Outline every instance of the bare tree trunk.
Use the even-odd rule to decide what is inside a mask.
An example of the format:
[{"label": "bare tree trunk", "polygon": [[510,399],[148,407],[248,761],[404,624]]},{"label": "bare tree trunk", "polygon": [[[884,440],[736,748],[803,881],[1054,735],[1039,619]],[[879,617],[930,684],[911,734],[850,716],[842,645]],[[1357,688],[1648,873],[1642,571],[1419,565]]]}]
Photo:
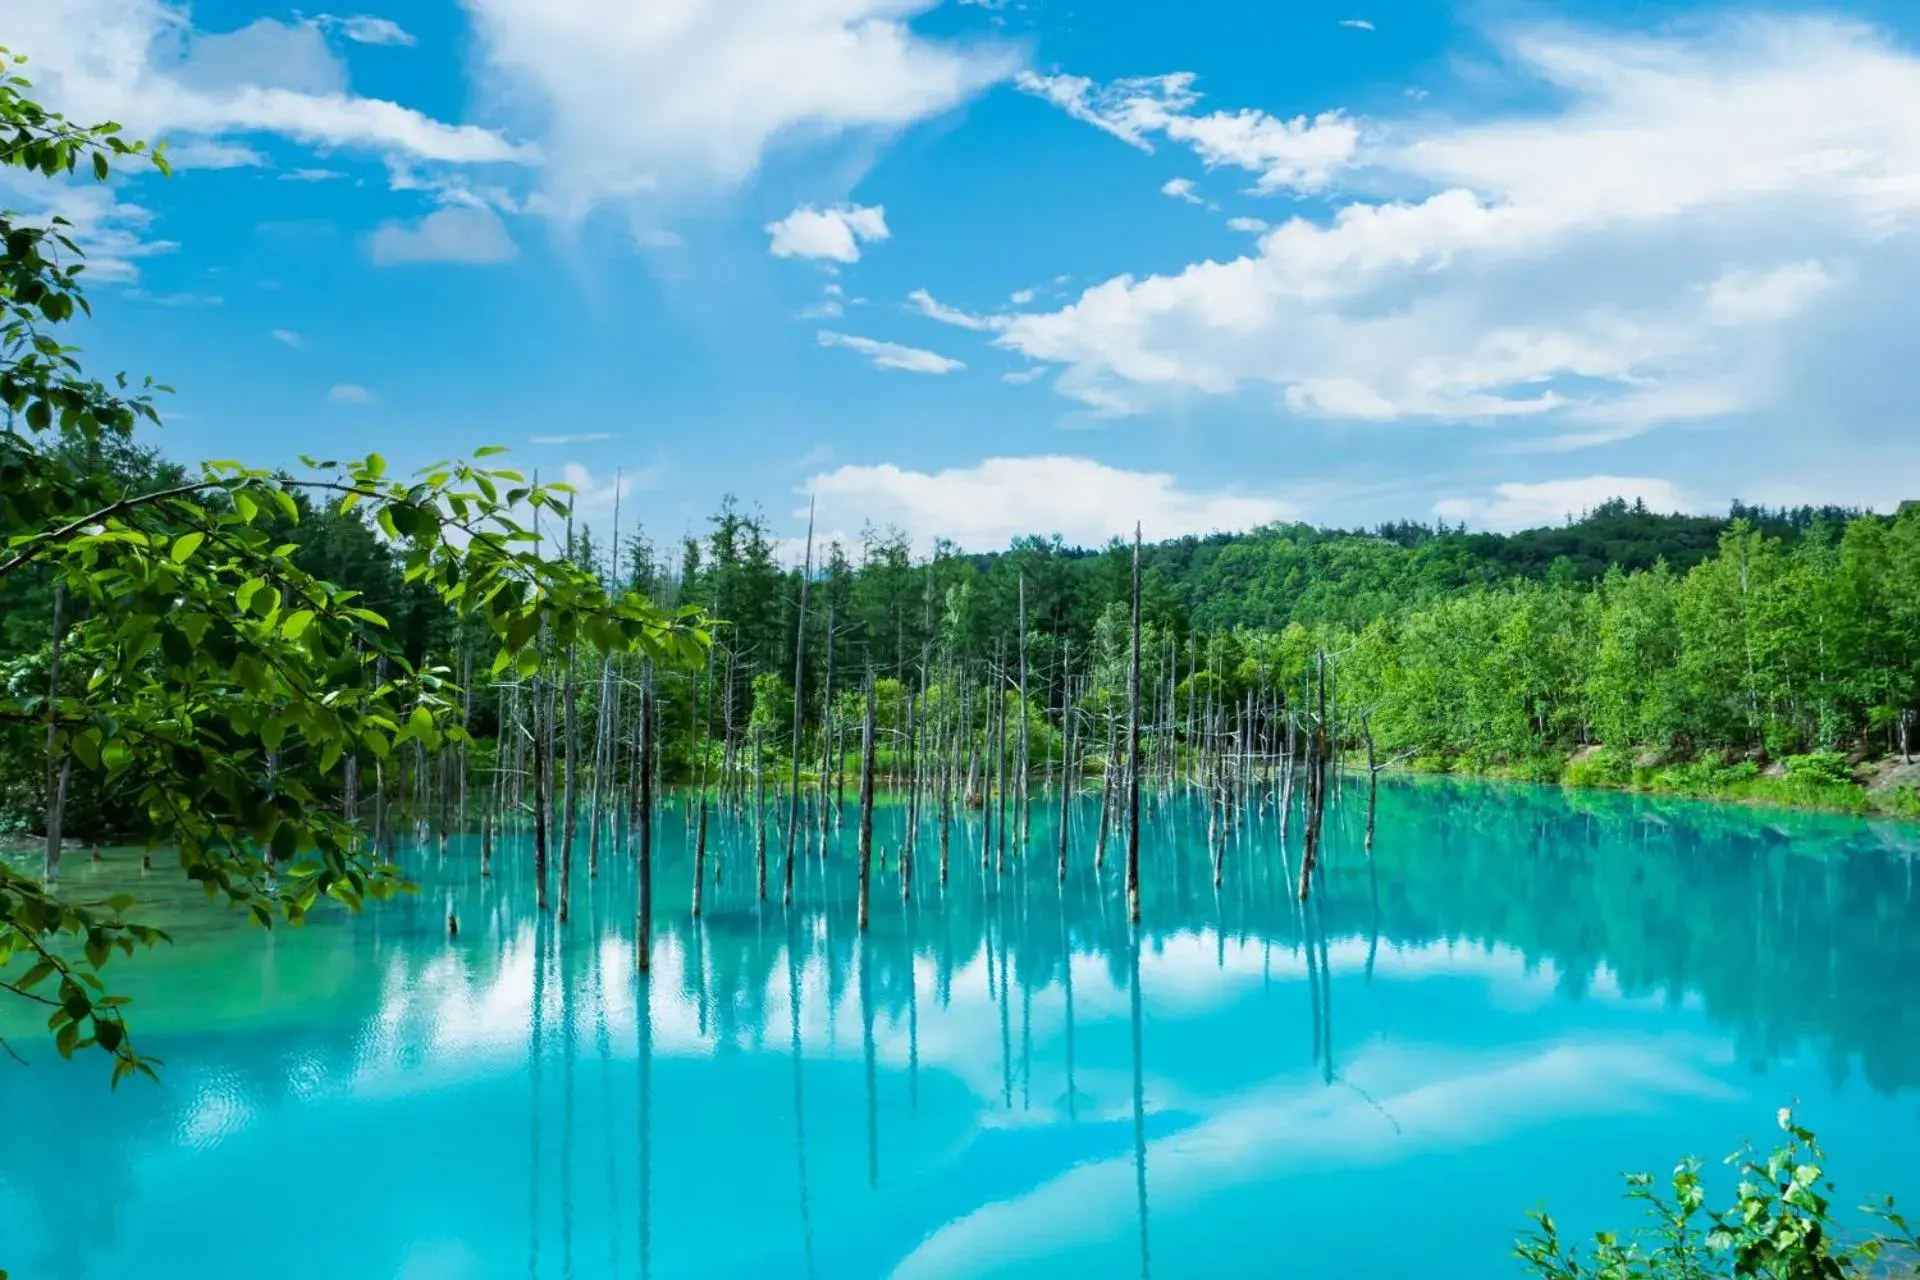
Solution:
[{"label": "bare tree trunk", "polygon": [[709,807],[708,786],[708,763],[711,720],[711,706],[714,651],[709,646],[707,658],[705,718],[701,714],[702,697],[697,685],[693,729],[699,756],[699,767],[696,778],[698,812],[697,817],[693,879],[691,894],[691,915],[697,919],[702,915],[703,892],[706,870]]},{"label": "bare tree trunk", "polygon": [[50,888],[57,884],[62,850],[64,810],[71,769],[71,754],[59,750],[56,725],[60,673],[65,623],[65,587],[63,581],[55,581],[47,701],[46,764],[46,797],[44,883]]},{"label": "bare tree trunk", "polygon": [[834,739],[832,729],[834,721],[832,700],[833,688],[836,603],[830,596],[828,613],[823,686],[823,735],[820,778],[818,787],[819,807],[818,835],[820,856],[824,858],[827,847],[832,813],[830,786],[832,774]]},{"label": "bare tree trunk", "polygon": [[873,671],[869,665],[866,677],[859,804],[858,853],[858,927],[862,932],[868,928],[872,853],[876,720],[876,695]]},{"label": "bare tree trunk", "polygon": [[[949,883],[951,828],[953,810],[953,785],[957,767],[958,738],[949,734],[950,740],[941,756],[939,832],[939,877],[942,887]],[[949,703],[955,691],[948,689]]]},{"label": "bare tree trunk", "polygon": [[1058,878],[1063,884],[1067,876],[1070,814],[1070,802],[1076,788],[1077,779],[1074,768],[1075,722],[1072,709],[1072,674],[1070,662],[1070,638],[1062,636],[1062,759],[1058,841]]},{"label": "bare tree trunk", "polygon": [[766,900],[767,866],[766,795],[763,736],[760,726],[756,723],[753,734],[755,797],[755,843],[757,895],[760,901]]},{"label": "bare tree trunk", "polygon": [[532,741],[534,856],[537,907],[542,913],[549,909],[548,890],[548,799],[547,792],[548,770],[545,752],[547,748],[543,711],[544,698],[540,680],[536,679],[532,699],[534,706]]},{"label": "bare tree trunk", "polygon": [[575,654],[574,646],[569,645],[563,686],[565,729],[567,739],[563,787],[563,825],[559,874],[559,921],[565,923],[571,913],[572,856],[577,827],[577,760],[579,752],[579,735]]},{"label": "bare tree trunk", "polygon": [[917,735],[915,716],[915,700],[911,688],[904,690],[906,698],[906,742],[904,835],[899,853],[899,870],[902,900],[911,898],[912,867],[915,850],[915,834],[918,812],[918,792],[915,772]]},{"label": "bare tree trunk", "polygon": [[788,823],[785,831],[783,905],[791,905],[793,895],[795,844],[800,811],[800,761],[803,744],[804,712],[804,657],[807,609],[811,574],[811,551],[814,529],[813,506],[811,502],[796,627],[795,666]]},{"label": "bare tree trunk", "polygon": [[1140,527],[1137,522],[1132,563],[1131,656],[1129,670],[1129,708],[1127,779],[1129,817],[1127,835],[1126,887],[1130,921],[1138,923],[1141,917],[1139,879],[1139,840],[1140,806],[1139,771],[1141,616],[1141,542]]},{"label": "bare tree trunk", "polygon": [[1019,813],[1018,845],[1023,852],[1029,843],[1031,807],[1030,785],[1031,771],[1028,701],[1027,624],[1024,573],[1018,578],[1018,606],[1019,712],[1020,716],[1018,757]]},{"label": "bare tree trunk", "polygon": [[651,669],[644,671],[639,727],[638,796],[636,820],[638,891],[636,939],[636,964],[639,972],[648,973],[651,967],[652,921],[652,837],[654,794],[653,771],[654,743],[654,695]]}]

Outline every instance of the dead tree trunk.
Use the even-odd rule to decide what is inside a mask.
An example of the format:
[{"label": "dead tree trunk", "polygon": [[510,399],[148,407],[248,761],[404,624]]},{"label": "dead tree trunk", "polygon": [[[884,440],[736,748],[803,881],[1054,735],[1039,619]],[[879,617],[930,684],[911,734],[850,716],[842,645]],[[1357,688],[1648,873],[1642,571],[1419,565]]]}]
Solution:
[{"label": "dead tree trunk", "polygon": [[654,795],[653,767],[654,745],[654,694],[651,669],[644,672],[639,726],[638,791],[636,828],[638,888],[636,940],[636,965],[640,973],[649,973],[651,966],[652,920],[652,838]]},{"label": "dead tree trunk", "polygon": [[876,718],[876,692],[873,671],[869,665],[866,675],[859,802],[858,853],[858,929],[866,931],[869,921],[874,794]]},{"label": "dead tree trunk", "polygon": [[1131,654],[1129,668],[1129,711],[1127,774],[1128,817],[1126,883],[1129,919],[1136,924],[1141,919],[1139,876],[1140,793],[1139,782],[1140,720],[1141,598],[1141,529],[1137,522],[1132,561],[1131,590]]},{"label": "dead tree trunk", "polygon": [[795,667],[788,822],[785,833],[783,884],[783,905],[790,905],[793,897],[795,845],[800,813],[800,767],[804,722],[804,657],[807,609],[811,574],[811,551],[814,528],[813,506],[810,502],[809,523],[800,589],[795,646]]},{"label": "dead tree trunk", "polygon": [[64,630],[65,587],[63,582],[55,581],[47,702],[46,763],[47,790],[46,795],[44,884],[50,888],[57,883],[62,849],[65,800],[71,772],[71,754],[58,749],[57,709]]}]

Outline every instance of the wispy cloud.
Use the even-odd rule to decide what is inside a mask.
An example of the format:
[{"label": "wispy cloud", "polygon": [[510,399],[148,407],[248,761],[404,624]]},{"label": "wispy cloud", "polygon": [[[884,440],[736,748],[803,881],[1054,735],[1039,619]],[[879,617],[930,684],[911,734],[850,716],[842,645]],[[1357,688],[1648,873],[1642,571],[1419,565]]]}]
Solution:
[{"label": "wispy cloud", "polygon": [[925,288],[911,291],[907,299],[910,308],[914,313],[943,324],[975,331],[985,331],[998,327],[1000,322],[995,318],[971,314],[946,305],[938,301]]},{"label": "wispy cloud", "polygon": [[854,351],[868,358],[876,368],[925,374],[942,375],[961,370],[966,367],[962,362],[930,351],[854,335],[823,330],[818,333],[818,343],[824,347],[838,347]]},{"label": "wispy cloud", "polygon": [[377,397],[369,388],[358,384],[342,383],[331,386],[326,398],[330,403],[346,405],[370,405],[376,402]]},{"label": "wispy cloud", "polygon": [[139,288],[125,290],[122,296],[130,300],[144,302],[166,307],[197,307],[222,305],[222,296],[189,292],[179,292],[155,294]]},{"label": "wispy cloud", "polygon": [[275,340],[289,347],[299,348],[304,346],[304,340],[301,335],[296,332],[282,328],[271,329],[270,336]]},{"label": "wispy cloud", "polygon": [[1347,28],[1370,32],[1375,31],[1376,27],[1372,21],[1360,18],[1350,18],[1340,20],[1339,25]]},{"label": "wispy cloud", "polygon": [[367,15],[340,17],[321,15],[315,21],[327,28],[336,29],[349,40],[367,45],[412,46],[416,44],[416,38],[397,23],[387,18]]},{"label": "wispy cloud", "polygon": [[614,433],[604,432],[549,435],[538,435],[530,438],[531,444],[543,446],[556,446],[607,441],[615,438]]}]

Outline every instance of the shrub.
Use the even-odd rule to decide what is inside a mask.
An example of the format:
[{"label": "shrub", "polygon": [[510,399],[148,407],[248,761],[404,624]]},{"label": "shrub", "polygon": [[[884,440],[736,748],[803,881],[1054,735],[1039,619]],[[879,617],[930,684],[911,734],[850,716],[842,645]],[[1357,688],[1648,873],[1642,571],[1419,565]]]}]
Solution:
[{"label": "shrub", "polygon": [[1854,771],[1844,755],[1834,752],[1823,751],[1787,757],[1783,762],[1790,778],[1808,780],[1828,784],[1851,785],[1855,783]]},{"label": "shrub", "polygon": [[1589,1251],[1563,1243],[1553,1219],[1542,1210],[1531,1214],[1536,1227],[1518,1240],[1515,1254],[1539,1280],[1866,1280],[1870,1277],[1905,1277],[1920,1280],[1920,1242],[1889,1200],[1867,1209],[1880,1229],[1845,1243],[1831,1208],[1832,1184],[1825,1179],[1824,1155],[1811,1131],[1798,1125],[1784,1108],[1777,1117],[1785,1139],[1763,1162],[1748,1149],[1730,1159],[1741,1163],[1733,1204],[1721,1212],[1708,1211],[1700,1161],[1689,1158],[1673,1170],[1670,1195],[1662,1193],[1650,1174],[1628,1175],[1628,1198],[1644,1204],[1648,1225],[1628,1235],[1605,1231],[1598,1233]]}]

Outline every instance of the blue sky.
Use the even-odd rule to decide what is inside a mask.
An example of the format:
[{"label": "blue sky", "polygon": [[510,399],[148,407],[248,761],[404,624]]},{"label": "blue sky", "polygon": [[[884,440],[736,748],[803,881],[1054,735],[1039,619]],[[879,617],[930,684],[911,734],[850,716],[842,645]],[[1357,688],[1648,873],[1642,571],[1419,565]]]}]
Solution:
[{"label": "blue sky", "polygon": [[[498,442],[523,466],[577,479],[589,515],[604,521],[620,474],[626,514],[670,539],[735,494],[791,537],[816,493],[825,529],[852,537],[870,520],[985,550],[1027,530],[1096,543],[1142,519],[1150,537],[1296,517],[1342,525],[1438,516],[1496,528],[1552,521],[1617,492],[1666,508],[1722,509],[1729,500],[1891,504],[1920,494],[1920,437],[1907,388],[1920,269],[1920,18],[1907,3],[1822,8],[1601,4],[1080,0],[380,0],[338,15],[238,0],[0,0],[0,32],[55,107],[170,140],[178,171],[50,193],[92,250],[99,316],[83,337],[97,365],[154,373],[174,385],[163,444],[173,455],[278,462],[379,450],[403,467]],[[37,212],[50,192],[10,180],[0,201]]]}]

